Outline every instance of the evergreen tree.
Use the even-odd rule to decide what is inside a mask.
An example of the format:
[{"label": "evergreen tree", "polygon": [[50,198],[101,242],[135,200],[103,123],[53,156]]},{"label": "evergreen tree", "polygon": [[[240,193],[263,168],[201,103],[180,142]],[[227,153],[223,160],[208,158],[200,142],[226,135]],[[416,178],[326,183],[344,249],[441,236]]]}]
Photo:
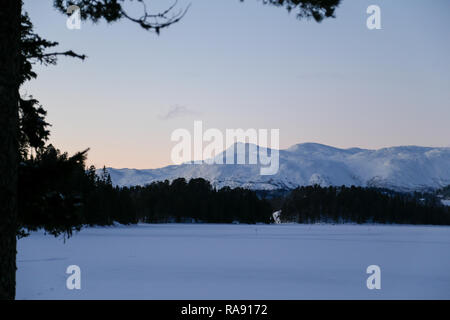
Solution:
[{"label": "evergreen tree", "polygon": [[[0,9],[0,126],[0,170],[1,174],[0,185],[0,253],[0,299],[15,299],[15,270],[18,185],[17,186],[21,135],[19,131],[19,87],[24,80],[37,76],[32,70],[30,60],[35,59],[48,64],[54,64],[58,55],[76,57],[84,59],[85,55],[79,55],[72,51],[46,53],[46,49],[56,46],[57,42],[49,42],[30,32],[31,28],[31,23],[26,15],[22,13],[22,0],[3,0]],[[166,28],[179,21],[185,14],[187,10],[174,11],[174,5],[162,12],[152,13],[147,11],[144,0],[136,0],[143,5],[144,13],[138,17],[134,17],[127,12],[124,7],[126,0],[54,0],[54,7],[65,15],[69,6],[76,5],[81,9],[81,18],[95,22],[102,19],[109,22],[125,19],[136,23],[145,30],[150,30],[159,34],[162,29]],[[326,17],[332,17],[340,0],[292,0],[274,1],[268,0],[262,2],[276,6],[283,6],[290,10],[298,8],[298,17],[313,17],[317,22]],[[42,112],[34,110],[35,114],[42,116]],[[40,136],[45,137],[45,133],[41,132]]]}]

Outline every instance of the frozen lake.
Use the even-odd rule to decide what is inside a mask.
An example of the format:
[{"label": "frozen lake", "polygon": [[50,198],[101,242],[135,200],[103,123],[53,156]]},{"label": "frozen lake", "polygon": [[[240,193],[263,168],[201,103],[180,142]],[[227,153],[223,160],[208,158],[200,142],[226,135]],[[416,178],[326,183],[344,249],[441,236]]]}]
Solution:
[{"label": "frozen lake", "polygon": [[[84,229],[66,241],[40,232],[18,241],[17,299],[380,299],[450,299],[450,227],[413,226],[351,225],[230,225],[207,224],[142,224],[135,226],[125,226]],[[66,268],[70,265],[78,265],[81,269],[81,290],[68,290],[66,286]],[[370,265],[378,265],[381,269],[381,290],[369,290],[366,285],[367,274],[365,269]]]}]

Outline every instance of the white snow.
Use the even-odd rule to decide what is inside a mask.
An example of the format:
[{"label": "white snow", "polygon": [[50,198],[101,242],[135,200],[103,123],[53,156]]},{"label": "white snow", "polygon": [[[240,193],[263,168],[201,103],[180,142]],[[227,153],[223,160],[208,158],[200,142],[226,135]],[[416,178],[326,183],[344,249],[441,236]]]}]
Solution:
[{"label": "white snow", "polygon": [[122,186],[143,185],[155,181],[172,180],[179,177],[183,177],[187,179],[201,177],[210,181],[218,188],[225,186],[258,189],[294,188],[300,185],[319,184],[323,186],[334,185],[338,186],[347,185],[384,187],[402,191],[408,191],[440,188],[450,184],[450,148],[437,148],[410,146],[403,146],[371,150],[355,148],[347,149],[340,149],[324,145],[312,143],[302,143],[288,149],[279,151],[279,170],[277,174],[265,176],[260,175],[259,165],[207,164],[196,165],[188,164],[169,166],[163,168],[142,170],[132,169],[120,169],[108,168],[114,184]]},{"label": "white snow", "polygon": [[[141,224],[136,226],[84,229],[65,242],[40,232],[35,232],[18,242],[17,299],[326,299],[450,299],[450,228],[429,226],[365,225],[301,225],[291,224],[269,225],[160,224],[155,225]],[[73,264],[81,267],[81,290],[66,290],[66,268]],[[369,290],[366,286],[367,277],[366,270],[369,265],[378,265],[381,269],[381,290]]]},{"label": "white snow", "polygon": [[274,221],[276,224],[280,224],[282,223],[281,220],[281,212],[283,211],[279,210],[274,212],[273,212],[272,216],[274,220]]},{"label": "white snow", "polygon": [[450,206],[450,200],[441,200],[442,203],[446,206]]}]

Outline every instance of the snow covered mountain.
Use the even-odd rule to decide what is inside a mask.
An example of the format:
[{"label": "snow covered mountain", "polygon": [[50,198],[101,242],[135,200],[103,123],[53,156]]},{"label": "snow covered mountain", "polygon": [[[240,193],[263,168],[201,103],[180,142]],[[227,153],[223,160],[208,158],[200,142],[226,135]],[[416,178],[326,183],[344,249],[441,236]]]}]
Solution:
[{"label": "snow covered mountain", "polygon": [[450,184],[450,148],[438,148],[411,146],[392,147],[373,150],[355,148],[347,149],[341,149],[314,143],[301,143],[279,152],[279,169],[277,175],[260,175],[260,165],[241,164],[185,164],[168,166],[163,168],[142,170],[134,169],[120,169],[108,168],[113,183],[120,186],[143,185],[156,181],[171,180],[182,176],[187,179],[201,177],[207,179],[215,186],[219,188],[224,186],[249,188],[254,190],[289,189],[302,185],[309,185],[318,184],[323,186],[336,185],[334,186],[346,185],[383,187],[401,191],[436,189]]}]

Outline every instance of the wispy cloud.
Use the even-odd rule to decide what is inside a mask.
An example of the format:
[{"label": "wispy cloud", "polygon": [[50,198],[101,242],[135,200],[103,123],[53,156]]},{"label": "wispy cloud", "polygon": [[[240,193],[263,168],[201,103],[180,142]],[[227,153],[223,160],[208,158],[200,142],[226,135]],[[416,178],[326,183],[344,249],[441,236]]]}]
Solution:
[{"label": "wispy cloud", "polygon": [[195,111],[190,109],[185,106],[178,105],[174,105],[170,107],[169,107],[167,111],[163,114],[159,114],[158,118],[162,120],[168,120],[181,117],[199,114]]}]

